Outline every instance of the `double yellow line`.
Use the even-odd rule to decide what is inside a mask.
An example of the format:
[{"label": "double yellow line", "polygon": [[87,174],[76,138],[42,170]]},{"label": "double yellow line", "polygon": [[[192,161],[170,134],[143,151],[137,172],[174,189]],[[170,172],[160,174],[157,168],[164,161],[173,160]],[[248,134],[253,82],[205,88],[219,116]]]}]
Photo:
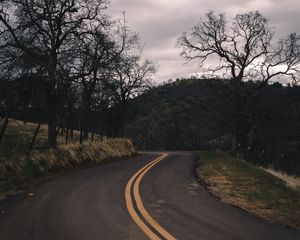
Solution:
[{"label": "double yellow line", "polygon": [[[163,237],[168,240],[176,240],[176,238],[174,237],[158,224],[150,215],[144,207],[139,191],[140,182],[146,173],[154,166],[169,155],[165,153],[162,155],[143,167],[131,177],[126,186],[125,192],[125,196],[127,208],[131,216],[134,221],[149,238],[153,240],[160,240],[161,238],[156,234],[159,233]],[[150,226],[157,231],[156,233],[148,227]],[[138,212],[144,219],[144,221],[139,217]],[[134,207],[133,203],[135,203],[137,210]],[[132,197],[132,188],[133,190],[133,200]]]}]

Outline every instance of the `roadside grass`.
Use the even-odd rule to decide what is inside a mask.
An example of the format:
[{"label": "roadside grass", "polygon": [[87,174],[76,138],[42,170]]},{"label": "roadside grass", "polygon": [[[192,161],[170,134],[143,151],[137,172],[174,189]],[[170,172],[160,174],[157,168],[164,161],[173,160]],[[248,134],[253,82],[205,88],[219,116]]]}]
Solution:
[{"label": "roadside grass", "polygon": [[[24,123],[20,121],[9,119],[8,125],[4,136],[0,146],[0,162],[2,163],[6,161],[10,161],[12,159],[18,158],[25,155],[30,143],[31,139],[33,136],[35,129],[37,125],[32,123]],[[45,148],[47,139],[46,130],[46,126],[42,125],[40,131],[36,139],[35,148]],[[0,122],[0,128],[2,128],[3,121]]]},{"label": "roadside grass", "polygon": [[100,137],[95,135],[93,142],[86,142],[83,144],[79,144],[79,132],[74,130],[74,135],[69,144],[65,144],[65,136],[61,135],[58,136],[58,148],[54,150],[47,148],[47,126],[43,125],[41,127],[32,151],[29,157],[26,157],[27,150],[36,128],[38,124],[28,123],[24,124],[23,122],[15,120],[10,120],[3,140],[0,146],[0,197],[25,185],[41,177],[50,176],[59,172],[79,166],[93,164],[98,164],[106,162],[129,157],[136,154],[136,150],[130,140],[126,139],[111,139],[101,142]]},{"label": "roadside grass", "polygon": [[195,153],[198,165],[197,174],[211,192],[225,202],[237,206],[272,222],[287,225],[296,228],[300,228],[300,189],[293,189],[288,187],[285,182],[258,167],[247,162],[230,156],[230,154],[218,151],[212,152],[203,151]]},{"label": "roadside grass", "polygon": [[[9,119],[9,121],[4,137],[0,146],[0,163],[6,161],[10,161],[13,159],[21,157],[25,155],[27,151],[31,141],[33,137],[38,124],[34,123],[19,121],[20,120]],[[41,126],[35,141],[33,150],[43,150],[47,149],[47,125],[41,125]],[[79,142],[79,138],[80,134],[79,131],[73,131],[73,137],[69,136],[69,143],[75,143]],[[65,134],[58,134],[57,139],[58,146],[65,145]],[[94,141],[100,140],[100,136],[96,135],[95,134]],[[4,120],[0,120],[0,130],[4,121]]]}]

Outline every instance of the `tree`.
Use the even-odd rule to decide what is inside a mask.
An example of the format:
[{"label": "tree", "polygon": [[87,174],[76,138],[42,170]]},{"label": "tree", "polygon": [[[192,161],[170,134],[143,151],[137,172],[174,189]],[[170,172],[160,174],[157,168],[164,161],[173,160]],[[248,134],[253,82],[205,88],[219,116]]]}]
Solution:
[{"label": "tree", "polygon": [[[299,77],[300,51],[300,35],[293,33],[274,44],[273,37],[274,33],[273,28],[269,26],[268,20],[261,13],[252,11],[238,14],[229,22],[224,14],[217,15],[212,12],[206,13],[206,17],[193,27],[191,32],[182,34],[178,40],[178,44],[182,49],[181,55],[189,61],[195,59],[199,60],[200,64],[201,70],[213,75],[220,74],[230,78],[232,93],[234,118],[232,123],[233,141],[233,150],[236,151],[237,144],[243,142],[243,123],[244,119],[243,112],[243,106],[247,100],[247,96],[243,92],[243,82],[248,80],[253,81],[257,81],[261,84],[255,84],[260,88],[268,83],[270,80],[280,76],[284,76],[291,79],[295,83]],[[205,64],[211,61],[212,66],[205,68]],[[214,57],[218,58],[219,61],[215,61]]]},{"label": "tree", "polygon": [[123,136],[125,124],[128,102],[131,98],[136,97],[144,92],[151,87],[151,76],[155,71],[155,67],[153,63],[148,60],[141,61],[141,55],[127,55],[122,57],[123,58],[115,67],[111,73],[110,79],[107,83],[108,88],[111,89],[111,94],[114,105],[113,109],[114,111],[114,122],[115,127],[113,135]]},{"label": "tree", "polygon": [[99,106],[99,102],[103,101],[103,94],[107,94],[107,89],[105,89],[103,82],[110,77],[110,74],[116,67],[121,60],[123,52],[129,52],[138,45],[138,37],[136,33],[130,31],[126,25],[125,15],[123,22],[110,23],[108,28],[103,27],[103,24],[97,25],[83,36],[82,41],[80,55],[80,72],[87,72],[80,78],[81,96],[81,129],[82,141],[88,138],[89,125],[91,125],[91,113],[96,110],[94,106]]},{"label": "tree", "polygon": [[[106,6],[106,0],[5,0],[1,2],[0,18],[1,28],[0,36],[2,40],[0,50],[5,51],[5,57],[1,64],[7,69],[8,56],[11,56],[10,66],[15,68],[14,72],[21,75],[25,68],[30,73],[38,76],[44,88],[47,97],[48,119],[48,143],[50,147],[56,148],[56,132],[58,112],[63,96],[65,80],[70,80],[73,78],[65,77],[66,72],[70,73],[69,69],[72,69],[72,65],[76,63],[76,53],[78,49],[78,37],[86,32],[96,22],[100,22],[104,25],[106,16],[102,13]],[[73,75],[77,73],[71,72]],[[16,62],[18,64],[11,64]]]},{"label": "tree", "polygon": [[115,44],[109,36],[109,33],[104,30],[99,24],[93,29],[89,32],[85,34],[81,40],[82,41],[79,59],[79,72],[85,73],[79,78],[80,96],[80,143],[88,138],[89,127],[90,123],[92,110],[94,104],[95,98],[95,91],[100,89],[96,87],[102,80],[102,76],[107,70],[107,69],[111,63],[112,65],[116,52]]}]

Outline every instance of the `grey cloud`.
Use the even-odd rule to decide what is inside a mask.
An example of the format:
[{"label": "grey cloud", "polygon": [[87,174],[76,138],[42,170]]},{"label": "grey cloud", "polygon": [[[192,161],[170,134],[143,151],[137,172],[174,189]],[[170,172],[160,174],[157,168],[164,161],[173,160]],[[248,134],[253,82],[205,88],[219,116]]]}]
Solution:
[{"label": "grey cloud", "polygon": [[259,10],[270,20],[270,24],[276,27],[277,37],[293,32],[300,32],[300,7],[299,0],[237,0],[141,0],[111,0],[111,6],[108,11],[113,17],[118,18],[122,17],[122,11],[125,11],[129,25],[134,31],[138,32],[145,46],[144,51],[144,57],[148,58],[158,64],[159,68],[155,78],[158,81],[164,81],[173,78],[187,76],[198,71],[196,62],[185,65],[183,59],[179,56],[180,50],[175,48],[177,37],[184,31],[186,31],[199,21],[201,17],[210,10],[217,12],[225,12],[228,16],[249,10]]}]

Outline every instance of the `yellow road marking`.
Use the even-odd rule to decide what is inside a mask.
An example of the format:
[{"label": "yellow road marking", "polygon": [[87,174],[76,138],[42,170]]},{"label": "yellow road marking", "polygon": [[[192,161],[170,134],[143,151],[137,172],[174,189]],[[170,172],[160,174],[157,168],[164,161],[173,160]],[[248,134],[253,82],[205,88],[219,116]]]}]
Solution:
[{"label": "yellow road marking", "polygon": [[134,209],[130,193],[132,184],[138,174],[142,171],[149,165],[153,163],[151,162],[152,163],[148,164],[134,175],[129,181],[127,184],[125,191],[125,196],[127,208],[131,216],[134,221],[149,238],[153,240],[160,240],[160,238],[149,229],[149,227],[144,224],[144,223],[137,214],[135,210]]},{"label": "yellow road marking", "polygon": [[[133,185],[133,195],[138,209],[140,213],[149,224],[158,232],[165,238],[168,240],[176,240],[176,238],[174,237],[159,225],[150,215],[144,207],[139,192],[139,186],[142,179],[147,172],[154,166],[166,157],[169,154],[164,154],[159,157],[146,165],[136,173],[132,177],[127,184],[125,191],[125,196],[127,208],[131,216],[134,221],[143,231],[150,239],[157,240],[161,239],[142,221],[142,220],[138,215],[134,208],[130,192]],[[137,179],[135,183],[133,183],[135,179]]]}]

